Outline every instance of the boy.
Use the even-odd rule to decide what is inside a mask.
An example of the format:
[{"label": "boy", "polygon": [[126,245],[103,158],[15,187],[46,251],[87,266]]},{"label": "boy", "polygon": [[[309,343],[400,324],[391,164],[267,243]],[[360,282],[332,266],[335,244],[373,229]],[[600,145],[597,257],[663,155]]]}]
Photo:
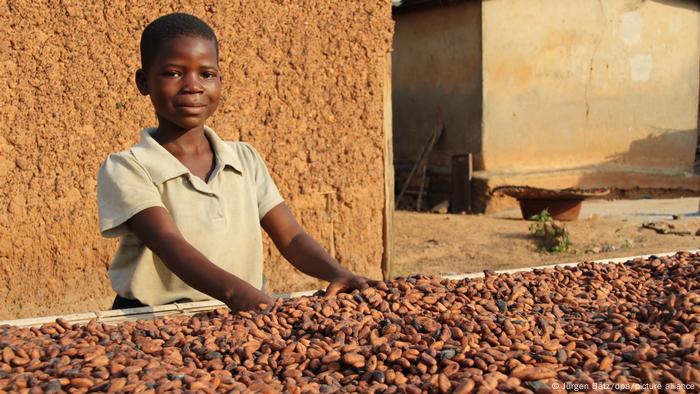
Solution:
[{"label": "boy", "polygon": [[117,295],[112,309],[217,298],[234,311],[255,309],[274,301],[260,290],[262,283],[262,226],[284,257],[303,273],[328,281],[327,296],[368,286],[369,281],[346,270],[300,227],[281,197],[260,156],[250,145],[240,142],[224,142],[204,124],[218,106],[221,89],[221,77],[218,65],[218,43],[214,32],[206,23],[191,15],[176,13],[160,17],[146,27],[140,40],[141,68],[135,73],[136,84],[141,94],[150,96],[158,121],[158,127],[142,130],[140,143],[125,151],[109,155],[98,172],[98,200],[101,234],[106,237],[122,237],[108,272]]}]

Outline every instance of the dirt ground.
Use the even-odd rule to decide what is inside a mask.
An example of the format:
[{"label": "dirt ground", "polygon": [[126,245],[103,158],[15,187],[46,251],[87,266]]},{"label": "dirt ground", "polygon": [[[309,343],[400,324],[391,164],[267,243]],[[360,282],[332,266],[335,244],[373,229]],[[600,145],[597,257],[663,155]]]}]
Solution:
[{"label": "dirt ground", "polygon": [[700,248],[700,237],[694,235],[700,227],[700,217],[683,217],[677,220],[663,220],[667,223],[671,223],[680,231],[690,231],[691,235],[661,235],[649,229],[643,229],[639,220],[616,217],[593,217],[565,223],[573,245],[570,252],[558,253],[544,253],[537,250],[537,238],[530,233],[529,227],[533,222],[512,218],[503,218],[480,215],[453,215],[396,211],[395,216],[395,250],[394,275],[401,276],[415,273],[430,274],[445,274],[477,272],[487,269],[497,270],[530,266],[593,260]]}]

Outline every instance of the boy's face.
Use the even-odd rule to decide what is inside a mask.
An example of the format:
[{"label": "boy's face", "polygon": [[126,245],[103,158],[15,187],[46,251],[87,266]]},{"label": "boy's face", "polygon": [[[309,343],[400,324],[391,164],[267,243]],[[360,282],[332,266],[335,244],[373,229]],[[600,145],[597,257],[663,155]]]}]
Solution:
[{"label": "boy's face", "polygon": [[159,121],[159,126],[174,126],[181,129],[187,130],[203,126],[206,119],[212,115],[218,106],[221,89],[221,80],[216,46],[214,42],[200,37],[179,36],[168,41],[157,53],[148,70],[137,70],[136,79],[137,85],[141,93],[150,97]]}]

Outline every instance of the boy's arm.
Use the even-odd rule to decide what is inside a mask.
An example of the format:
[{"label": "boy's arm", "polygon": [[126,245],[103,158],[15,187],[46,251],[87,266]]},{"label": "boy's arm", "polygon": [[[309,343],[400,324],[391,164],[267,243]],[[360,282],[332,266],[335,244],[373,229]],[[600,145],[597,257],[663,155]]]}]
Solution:
[{"label": "boy's arm", "polygon": [[269,211],[263,218],[261,224],[283,256],[298,269],[308,275],[330,282],[325,295],[331,296],[341,292],[351,291],[355,289],[363,289],[377,282],[354,274],[342,266],[333,258],[312,237],[307,234],[297,222],[285,203],[280,203]]},{"label": "boy's arm", "polygon": [[165,265],[182,280],[190,286],[223,302],[233,311],[258,309],[260,304],[272,304],[273,300],[263,292],[257,289],[241,279],[215,265],[188,242],[183,237],[169,213],[163,207],[152,207],[139,212],[126,222],[130,230],[152,251],[159,256]]}]

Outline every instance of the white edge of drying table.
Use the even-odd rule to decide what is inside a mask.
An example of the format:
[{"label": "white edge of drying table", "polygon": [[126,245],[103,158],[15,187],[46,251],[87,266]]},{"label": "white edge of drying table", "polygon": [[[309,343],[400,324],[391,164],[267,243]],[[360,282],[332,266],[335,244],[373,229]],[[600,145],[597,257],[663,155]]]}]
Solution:
[{"label": "white edge of drying table", "polygon": [[[40,326],[47,323],[55,322],[57,318],[62,318],[71,323],[85,324],[93,319],[100,323],[115,324],[126,321],[147,320],[169,316],[185,316],[226,307],[223,303],[217,300],[210,300],[187,303],[177,303],[159,306],[88,312],[84,313],[28,318],[12,320],[0,320],[0,326],[5,325],[20,327],[27,327]],[[678,252],[666,252],[643,255],[597,260],[591,261],[597,263],[622,263],[636,259],[644,259],[653,255],[661,257],[674,255]],[[503,273],[507,274],[532,270],[559,267],[573,267],[581,263],[575,263],[566,263],[493,271],[498,274]],[[449,275],[441,275],[444,279],[457,280],[468,278],[480,278],[484,276],[483,272]],[[291,298],[313,295],[317,290],[305,291],[274,295],[274,297]],[[686,251],[692,253],[699,253],[700,249]]]}]

